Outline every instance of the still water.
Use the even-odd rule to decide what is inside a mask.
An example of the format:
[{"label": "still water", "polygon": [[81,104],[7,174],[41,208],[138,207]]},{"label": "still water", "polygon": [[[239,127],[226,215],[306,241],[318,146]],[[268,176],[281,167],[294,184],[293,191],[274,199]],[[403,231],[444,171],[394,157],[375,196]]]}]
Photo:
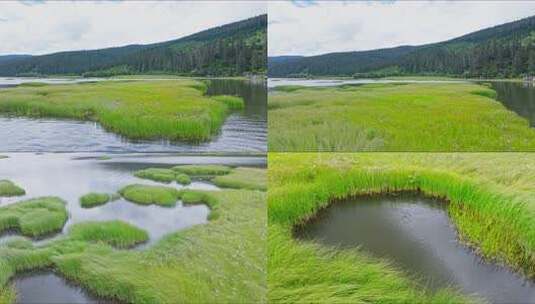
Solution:
[{"label": "still water", "polygon": [[531,127],[535,127],[535,87],[531,84],[515,82],[491,82],[493,88],[497,93],[497,98],[505,107],[528,120]]},{"label": "still water", "polygon": [[330,246],[349,248],[359,247],[364,251],[392,261],[398,266],[416,276],[426,286],[433,289],[448,287],[460,288],[465,294],[475,294],[493,303],[535,303],[535,284],[503,267],[483,260],[471,250],[458,242],[456,231],[449,219],[445,202],[425,197],[415,193],[402,193],[395,195],[363,196],[336,203],[320,212],[319,216],[303,226],[296,229],[295,234],[299,239],[312,240]]},{"label": "still water", "polygon": [[[98,123],[55,119],[48,118],[34,119],[19,117],[0,117],[0,151],[15,152],[33,152],[37,151],[48,152],[193,152],[213,151],[224,152],[246,151],[251,152],[264,152],[268,149],[266,145],[267,131],[267,89],[264,81],[254,81],[215,79],[210,79],[207,95],[236,95],[242,97],[246,103],[244,111],[235,112],[230,115],[222,126],[221,132],[208,142],[196,144],[163,140],[133,141],[104,130]],[[99,81],[99,79],[30,79],[33,81],[55,83],[69,83],[85,81]],[[0,78],[0,89],[31,80],[17,78]]]},{"label": "still water", "polygon": [[[67,202],[66,206],[69,214],[69,218],[62,232],[42,240],[32,240],[36,246],[41,246],[53,240],[64,236],[73,224],[88,221],[122,220],[147,231],[150,238],[149,242],[135,249],[142,250],[153,244],[167,234],[196,225],[206,223],[209,210],[205,205],[185,206],[178,202],[175,207],[143,206],[128,202],[122,199],[89,209],[82,209],[79,204],[80,196],[92,192],[114,193],[122,187],[134,183],[153,185],[163,185],[149,180],[136,178],[133,173],[138,170],[150,167],[169,168],[175,165],[186,164],[222,164],[232,166],[266,167],[266,157],[214,156],[193,156],[162,153],[158,154],[114,154],[108,155],[111,159],[102,159],[103,154],[95,153],[75,153],[71,154],[55,153],[45,154],[23,153],[7,153],[8,158],[0,159],[0,179],[10,179],[27,191],[26,196],[11,198],[1,198],[0,207],[9,205],[21,200],[43,196],[58,196]],[[69,283],[59,276],[50,271],[24,274],[13,279],[18,303],[102,303],[103,299],[98,299],[77,286]],[[211,190],[216,191],[220,189],[208,181],[194,180],[191,185],[185,187],[175,183],[165,184],[169,187]],[[9,240],[20,236],[12,235],[0,235],[0,245]]]}]

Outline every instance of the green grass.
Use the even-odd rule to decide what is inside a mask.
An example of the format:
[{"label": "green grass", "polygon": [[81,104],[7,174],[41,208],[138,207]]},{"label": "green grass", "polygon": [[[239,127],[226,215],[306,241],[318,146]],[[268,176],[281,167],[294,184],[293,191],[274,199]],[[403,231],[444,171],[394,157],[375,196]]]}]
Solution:
[{"label": "green grass", "polygon": [[267,190],[267,183],[266,170],[254,168],[239,167],[234,169],[227,175],[217,176],[212,180],[214,184],[220,187],[227,188],[247,189],[254,190],[260,190],[264,191]]},{"label": "green grass", "polygon": [[107,81],[91,83],[37,86],[25,86],[5,89],[0,92],[0,112],[18,116],[66,118],[81,120],[97,121],[107,130],[132,139],[159,139],[180,140],[196,142],[209,140],[218,133],[230,109],[236,107],[237,99],[229,102],[230,98],[214,98],[204,95],[205,86],[202,82],[193,80],[163,80],[161,81]]},{"label": "green grass", "polygon": [[233,170],[230,167],[221,165],[180,165],[172,168],[174,171],[186,174],[192,176],[203,176],[224,175],[229,173]]},{"label": "green grass", "polygon": [[134,173],[135,176],[140,178],[147,179],[159,182],[168,183],[173,182],[176,178],[176,172],[170,169],[158,168],[148,168],[146,169],[140,170]]},{"label": "green grass", "polygon": [[387,303],[455,303],[462,301],[455,292],[445,290],[434,293],[418,285],[402,270],[397,270],[380,259],[367,256],[359,250],[334,250],[309,242],[294,240],[291,235],[292,227],[314,216],[321,209],[326,207],[335,199],[356,195],[407,190],[419,190],[431,196],[449,199],[448,212],[460,235],[462,241],[476,248],[484,257],[505,263],[531,277],[535,277],[535,164],[535,155],[528,153],[372,153],[326,153],[318,154],[296,153],[269,153],[269,215],[268,266],[269,298],[271,302],[315,301],[320,302]]},{"label": "green grass", "polygon": [[25,190],[21,188],[15,184],[11,181],[7,180],[0,180],[0,197],[5,197],[20,196],[25,195]]},{"label": "green grass", "polygon": [[244,108],[244,102],[242,98],[241,97],[226,95],[219,95],[221,96],[217,96],[211,97],[214,99],[225,104],[229,109],[234,110],[240,110]]},{"label": "green grass", "polygon": [[42,197],[16,203],[0,208],[0,233],[10,230],[18,230],[22,234],[29,237],[40,237],[55,232],[60,231],[66,222],[68,215],[65,206],[65,202],[59,198],[55,197]]},{"label": "green grass", "polygon": [[153,186],[137,184],[132,184],[134,185],[129,185],[121,189],[119,192],[126,200],[139,204],[144,205],[149,205],[154,204],[162,206],[170,207],[175,206],[178,199],[179,193],[175,188],[160,186]]},{"label": "green grass", "polygon": [[128,248],[144,242],[148,241],[149,237],[147,232],[129,224],[119,221],[111,221],[107,222],[86,222],[77,224],[70,228],[69,235],[71,239],[89,242],[102,242],[117,248]]},{"label": "green grass", "polygon": [[[114,298],[126,303],[266,303],[266,257],[265,252],[266,232],[266,194],[258,191],[236,190],[226,190],[214,192],[202,192],[202,196],[210,203],[211,207],[219,210],[219,216],[208,223],[170,234],[154,246],[143,251],[136,251],[115,249],[105,242],[90,242],[71,233],[65,239],[57,240],[38,248],[24,249],[0,245],[0,286],[8,287],[9,279],[19,272],[49,267],[71,280],[103,297]],[[95,239],[93,230],[88,228],[91,241]],[[7,294],[8,304],[10,299]]]},{"label": "green grass", "polygon": [[104,193],[90,193],[85,195],[80,198],[80,205],[84,208],[90,208],[98,206],[103,205],[117,198],[115,195]]},{"label": "green grass", "polygon": [[269,129],[268,142],[269,150],[285,152],[292,151],[410,151],[535,151],[535,130],[531,128],[527,120],[508,110],[500,103],[493,99],[496,93],[486,86],[467,83],[401,83],[396,84],[372,84],[357,86],[345,86],[338,88],[296,88],[284,89],[269,97]]},{"label": "green grass", "polygon": [[191,178],[186,174],[175,171],[171,169],[159,168],[146,168],[148,169],[139,170],[133,174],[137,177],[151,180],[164,183],[169,183],[176,180],[179,184],[187,185],[191,183]]},{"label": "green grass", "polygon": [[188,175],[184,174],[177,174],[176,177],[176,181],[181,184],[184,185],[192,184],[191,183],[191,179]]}]

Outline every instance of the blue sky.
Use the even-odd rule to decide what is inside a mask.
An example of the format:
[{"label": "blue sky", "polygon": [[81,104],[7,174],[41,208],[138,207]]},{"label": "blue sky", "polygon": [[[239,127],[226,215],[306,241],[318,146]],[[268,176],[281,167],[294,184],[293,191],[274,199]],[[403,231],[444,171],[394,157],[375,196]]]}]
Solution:
[{"label": "blue sky", "polygon": [[27,0],[23,1],[0,1],[0,55],[11,54],[43,54],[67,50],[92,49],[138,43],[150,43],[174,39],[212,27],[267,13],[267,3],[257,1],[194,1],[190,2],[122,1],[113,0],[105,1],[58,1]]},{"label": "blue sky", "polygon": [[332,1],[297,0],[285,2],[281,1],[270,2],[268,7],[269,15],[269,55],[313,55],[334,52],[375,49],[409,44],[414,45],[443,41],[474,31],[529,16],[535,15],[535,1],[394,1],[390,0],[374,1]]}]

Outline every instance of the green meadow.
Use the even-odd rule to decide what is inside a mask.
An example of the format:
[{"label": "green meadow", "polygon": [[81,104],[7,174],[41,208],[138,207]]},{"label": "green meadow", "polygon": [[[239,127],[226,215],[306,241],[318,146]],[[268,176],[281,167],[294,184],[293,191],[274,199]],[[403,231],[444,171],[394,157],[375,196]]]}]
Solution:
[{"label": "green meadow", "polygon": [[[244,189],[248,188],[265,189],[266,170],[254,169],[265,178],[249,180],[243,189],[224,189],[220,191],[177,190],[165,186],[129,185],[119,192],[127,198],[131,195],[142,204],[158,202],[162,195],[165,200],[170,194],[173,204],[180,198],[184,204],[206,204],[210,209],[208,223],[191,227],[177,232],[171,232],[146,250],[128,250],[134,246],[147,241],[150,235],[145,231],[122,221],[84,222],[72,225],[64,236],[36,247],[28,239],[13,239],[0,245],[0,304],[16,303],[16,292],[10,281],[18,274],[43,269],[48,269],[87,289],[97,296],[126,303],[267,303],[266,261],[267,223],[266,204],[267,194],[263,191]],[[53,223],[52,217],[43,212],[37,217],[33,209],[44,209],[51,213],[58,211],[67,216],[63,202],[54,198],[44,198],[37,201],[15,203],[0,210],[0,215],[22,218],[31,214],[34,220]],[[109,198],[107,194],[91,193],[85,196],[91,203]],[[214,172],[212,167],[194,167],[199,172]],[[236,171],[243,179],[249,176],[236,169],[229,169],[226,175]],[[237,188],[237,184],[230,185]]]},{"label": "green meadow", "polygon": [[460,83],[407,83],[348,85],[337,87],[322,87],[310,88],[295,86],[279,87],[269,98],[268,104],[269,118],[268,125],[269,129],[268,142],[269,151],[279,152],[296,151],[343,151],[347,152],[362,151],[417,151],[428,152],[461,151],[535,151],[535,130],[531,128],[527,120],[508,110],[495,99],[496,92],[484,85]]},{"label": "green meadow", "polygon": [[478,301],[455,290],[428,290],[404,270],[394,267],[387,261],[367,254],[359,249],[334,249],[308,241],[300,241],[293,238],[291,229],[316,215],[318,211],[329,206],[334,200],[357,195],[403,191],[420,191],[429,196],[444,198],[448,201],[448,214],[458,230],[461,241],[476,249],[484,258],[505,264],[531,278],[535,276],[535,155],[527,153],[286,153],[269,153],[268,240],[268,300],[273,303],[311,302],[346,303],[460,303]]},{"label": "green meadow", "polygon": [[208,140],[218,133],[229,112],[243,107],[243,99],[232,96],[219,96],[211,97],[204,95],[207,86],[204,82],[193,80],[157,80],[153,81],[108,81],[74,84],[50,85],[32,83],[0,91],[0,114],[17,116],[62,118],[98,122],[107,130],[131,139],[162,139],[198,142]]}]

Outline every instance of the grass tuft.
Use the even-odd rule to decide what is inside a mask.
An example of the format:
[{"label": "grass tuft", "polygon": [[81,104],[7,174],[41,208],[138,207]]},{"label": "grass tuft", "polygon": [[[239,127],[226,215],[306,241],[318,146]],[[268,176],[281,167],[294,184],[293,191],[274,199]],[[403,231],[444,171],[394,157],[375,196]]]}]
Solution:
[{"label": "grass tuft", "polygon": [[191,183],[191,179],[188,175],[184,174],[177,174],[176,177],[176,181],[181,184],[184,185],[192,184]]},{"label": "grass tuft", "polygon": [[26,194],[25,190],[21,188],[12,182],[8,180],[0,180],[0,197],[4,197],[21,196]]},{"label": "grass tuft", "polygon": [[170,169],[154,168],[150,168],[146,169],[140,170],[134,173],[135,176],[141,178],[147,179],[159,182],[169,183],[175,180],[175,173],[174,171]]},{"label": "grass tuft", "polygon": [[203,176],[224,175],[229,173],[233,170],[230,167],[221,165],[180,165],[172,168],[174,171],[186,174],[192,176]]},{"label": "grass tuft", "polygon": [[178,199],[178,191],[174,188],[167,187],[161,186],[153,186],[137,184],[132,184],[134,185],[129,185],[121,189],[119,192],[126,200],[139,204],[144,205],[149,205],[154,204],[169,207],[175,206]]},{"label": "grass tuft", "polygon": [[109,221],[107,222],[88,222],[77,224],[71,227],[69,232],[69,236],[71,239],[89,242],[102,242],[117,248],[129,248],[141,243],[148,241],[149,237],[147,232],[132,225],[121,221]]},{"label": "grass tuft", "polygon": [[68,215],[65,206],[65,202],[59,198],[55,197],[41,197],[20,202],[1,208],[0,209],[0,233],[12,229],[19,230],[23,235],[31,237],[40,237],[55,232],[60,231],[66,222]]},{"label": "grass tuft", "polygon": [[90,193],[85,195],[80,198],[80,203],[81,207],[86,208],[90,208],[98,206],[103,205],[117,198],[117,197],[111,194],[103,193]]}]

